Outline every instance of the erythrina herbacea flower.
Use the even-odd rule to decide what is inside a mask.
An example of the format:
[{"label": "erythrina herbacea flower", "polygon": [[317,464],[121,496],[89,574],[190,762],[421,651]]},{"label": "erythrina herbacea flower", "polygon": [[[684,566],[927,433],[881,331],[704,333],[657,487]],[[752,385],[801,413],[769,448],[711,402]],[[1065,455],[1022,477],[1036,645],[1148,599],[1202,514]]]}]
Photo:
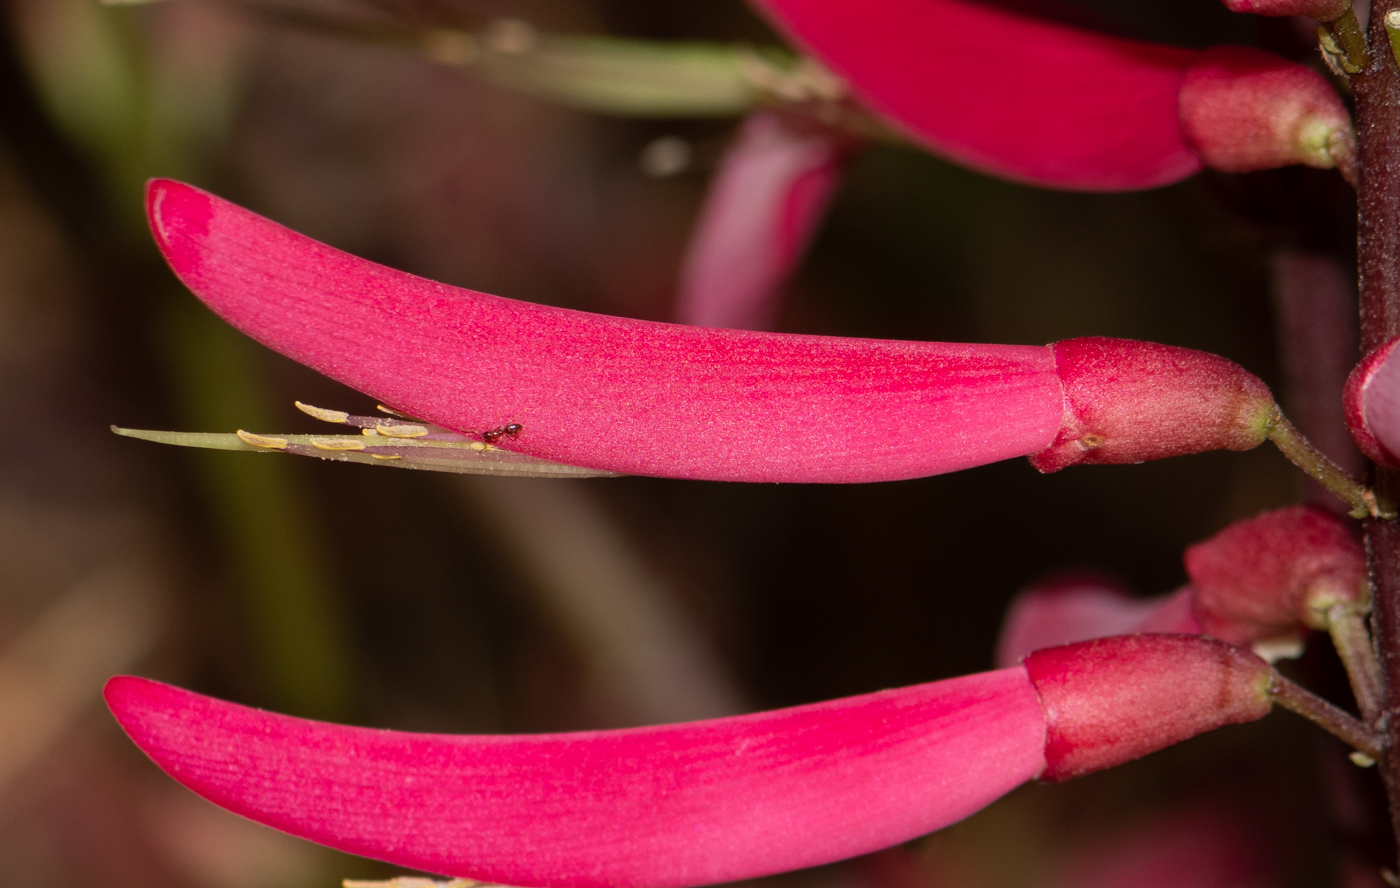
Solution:
[{"label": "erythrina herbacea flower", "polygon": [[188,185],[161,179],[150,184],[147,209],[158,245],[180,279],[222,318],[262,343],[415,417],[544,460],[622,473],[737,481],[854,482],[901,479],[949,472],[1023,454],[1044,472],[1079,463],[1128,463],[1219,448],[1250,449],[1283,427],[1267,388],[1254,376],[1223,358],[1183,348],[1104,338],[1072,339],[1046,346],[979,345],[851,339],[712,329],[638,321],[524,303],[431,282],[347,255]]},{"label": "erythrina herbacea flower", "polygon": [[262,712],[135,677],[114,678],[105,689],[109,706],[132,739],[175,779],[212,801],[259,822],[342,850],[436,873],[528,886],[567,888],[672,888],[735,880],[828,862],[890,846],[958,821],[1029,779],[1062,780],[1119,764],[1223,725],[1254,720],[1268,713],[1279,676],[1251,653],[1213,640],[1181,635],[1145,635],[1092,641],[1034,653],[1016,668],[749,716],[637,729],[530,736],[445,736],[343,727]]},{"label": "erythrina herbacea flower", "polygon": [[1354,179],[1354,137],[1348,114],[1336,93],[1319,73],[1276,56],[1243,47],[1220,47],[1200,52],[1109,37],[959,0],[871,0],[858,4],[832,0],[754,0],[754,4],[789,36],[844,79],[862,101],[931,151],[996,176],[1050,187],[1106,191],[1154,187],[1178,181],[1206,166],[1237,172],[1297,163],[1338,168]]},{"label": "erythrina herbacea flower", "polygon": [[797,119],[790,120],[773,113],[758,113],[745,120],[712,181],[682,267],[677,318],[680,322],[702,326],[769,330],[778,316],[778,293],[809,242],[838,183],[852,139]]}]

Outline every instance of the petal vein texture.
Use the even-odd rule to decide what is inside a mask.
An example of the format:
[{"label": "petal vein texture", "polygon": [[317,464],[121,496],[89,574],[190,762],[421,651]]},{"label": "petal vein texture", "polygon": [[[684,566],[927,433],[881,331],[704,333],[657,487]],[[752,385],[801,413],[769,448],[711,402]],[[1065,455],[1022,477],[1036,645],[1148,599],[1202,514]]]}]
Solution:
[{"label": "petal vein texture", "polygon": [[815,865],[887,847],[958,821],[1043,770],[1046,731],[1043,710],[1024,669],[1016,668],[755,715],[649,728],[547,735],[467,736],[415,734],[331,725],[253,710],[141,678],[117,677],[106,686],[107,702],[130,737],[172,777],[211,801],[259,822],[342,850],[436,873],[521,885],[567,888],[662,888],[711,884]]},{"label": "petal vein texture", "polygon": [[1178,95],[1194,53],[1181,49],[1115,38],[1024,17],[962,0],[754,0],[754,4],[798,43],[847,80],[859,98],[936,153],[998,177],[1051,187],[1095,191],[1129,190],[1170,184],[1199,171],[1202,162],[1185,142],[1179,122]]},{"label": "petal vein texture", "polygon": [[1063,417],[1063,396],[1052,353],[1046,346],[978,345],[872,340],[709,329],[624,319],[526,303],[427,281],[340,252],[188,185],[159,179],[148,190],[148,212],[158,245],[181,280],[223,319],[270,347],[411,415],[472,435],[518,423],[520,433],[497,444],[550,461],[633,474],[720,480],[842,483],[901,479],[943,473],[1041,451],[1053,442]]}]

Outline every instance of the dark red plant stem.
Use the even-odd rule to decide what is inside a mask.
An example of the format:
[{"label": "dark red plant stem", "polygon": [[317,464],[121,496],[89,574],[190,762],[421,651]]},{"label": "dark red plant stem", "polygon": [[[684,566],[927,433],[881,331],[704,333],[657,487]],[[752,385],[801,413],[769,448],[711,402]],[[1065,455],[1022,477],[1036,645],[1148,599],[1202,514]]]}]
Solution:
[{"label": "dark red plant stem", "polygon": [[[1370,64],[1363,73],[1352,77],[1359,143],[1360,178],[1358,199],[1361,335],[1363,353],[1400,333],[1400,74],[1383,21],[1388,12],[1400,5],[1400,0],[1374,0],[1369,23]],[[1400,527],[1393,521],[1368,520],[1366,535],[1375,594],[1374,627],[1384,683],[1384,706],[1381,728],[1390,751],[1400,748],[1400,640]],[[1381,757],[1380,768],[1389,799],[1393,829],[1400,849],[1400,756],[1393,751]],[[1400,473],[1378,468],[1374,481],[1381,496],[1393,499],[1400,491]]]}]

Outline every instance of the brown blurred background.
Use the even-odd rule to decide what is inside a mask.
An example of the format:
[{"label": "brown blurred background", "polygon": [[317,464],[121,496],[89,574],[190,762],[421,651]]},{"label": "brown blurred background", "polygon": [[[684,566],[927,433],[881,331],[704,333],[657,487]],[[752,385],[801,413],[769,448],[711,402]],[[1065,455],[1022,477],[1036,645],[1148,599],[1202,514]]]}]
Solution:
[{"label": "brown blurred background", "polygon": [[[143,229],[141,182],[153,175],[184,177],[332,245],[429,277],[510,297],[645,318],[668,319],[688,229],[734,119],[626,119],[589,114],[509,91],[419,55],[326,26],[337,21],[427,28],[513,17],[550,32],[777,43],[739,0],[290,0],[269,4],[189,0],[106,8],[92,0],[6,0],[0,27],[0,407],[6,420],[0,487],[0,882],[34,888],[290,888],[393,875],[381,865],[331,854],[229,816],[178,789],[129,746],[99,704],[102,680],[128,670],[239,701],[314,717],[415,731],[530,732],[642,724],[788,705],[988,669],[1001,610],[1016,590],[1054,570],[1093,567],[1151,594],[1182,584],[1181,549],[1237,519],[1304,495],[1292,469],[1271,448],[1040,476],[1020,459],[946,477],[859,487],[753,486],[646,479],[559,481],[453,477],[241,454],[189,452],[113,437],[107,425],[204,430],[315,431],[292,400],[366,413],[374,403],[256,346],[213,319],[165,270]],[[1132,195],[1069,195],[996,182],[909,148],[875,146],[857,158],[784,304],[783,331],[933,340],[1044,343],[1079,334],[1142,338],[1215,351],[1239,362],[1291,397],[1276,347],[1271,269],[1299,260],[1349,276],[1351,199],[1337,176],[1307,169],[1237,177],[1207,174],[1167,189]],[[1276,716],[1065,787],[1031,787],[912,851],[904,876],[928,887],[1056,884],[1064,853],[1162,809],[1228,797],[1271,852],[1270,885],[1331,885],[1344,855],[1374,853],[1369,778],[1335,766],[1340,753],[1289,716]],[[1214,0],[1065,4],[1051,13],[1118,33],[1193,46],[1245,41],[1307,60],[1307,29],[1231,16]],[[644,147],[672,135],[692,145],[695,163],[674,176],[649,177],[638,163]],[[897,882],[887,868],[841,865],[775,879],[793,885]],[[1309,683],[1345,698],[1331,659],[1315,651],[1297,667]],[[1334,402],[1324,402],[1313,429],[1335,441]]]}]

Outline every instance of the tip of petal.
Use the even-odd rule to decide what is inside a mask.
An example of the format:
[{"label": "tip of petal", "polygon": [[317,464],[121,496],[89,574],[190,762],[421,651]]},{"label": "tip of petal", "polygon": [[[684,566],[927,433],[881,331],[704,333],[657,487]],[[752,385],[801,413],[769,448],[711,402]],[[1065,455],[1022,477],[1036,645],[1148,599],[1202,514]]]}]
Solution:
[{"label": "tip of petal", "polygon": [[201,258],[196,243],[208,235],[211,221],[215,211],[215,200],[209,193],[179,181],[157,178],[148,181],[146,191],[146,210],[153,235],[162,253],[181,277],[193,270]]},{"label": "tip of petal", "polygon": [[103,689],[103,697],[107,704],[119,721],[125,724],[125,717],[130,714],[129,705],[133,697],[137,695],[148,686],[157,684],[149,680],[131,676],[119,675],[108,680]]},{"label": "tip of petal", "polygon": [[245,817],[334,848],[422,870],[512,884],[596,888],[671,888],[720,882],[811,866],[897,844],[965,817],[1044,769],[1045,715],[1024,669],[1018,668],[751,716],[629,730],[522,736],[458,736],[402,733],[331,725],[262,712],[143,679],[118,677],[106,686],[106,699],[127,733],[155,762],[189,789]]}]

